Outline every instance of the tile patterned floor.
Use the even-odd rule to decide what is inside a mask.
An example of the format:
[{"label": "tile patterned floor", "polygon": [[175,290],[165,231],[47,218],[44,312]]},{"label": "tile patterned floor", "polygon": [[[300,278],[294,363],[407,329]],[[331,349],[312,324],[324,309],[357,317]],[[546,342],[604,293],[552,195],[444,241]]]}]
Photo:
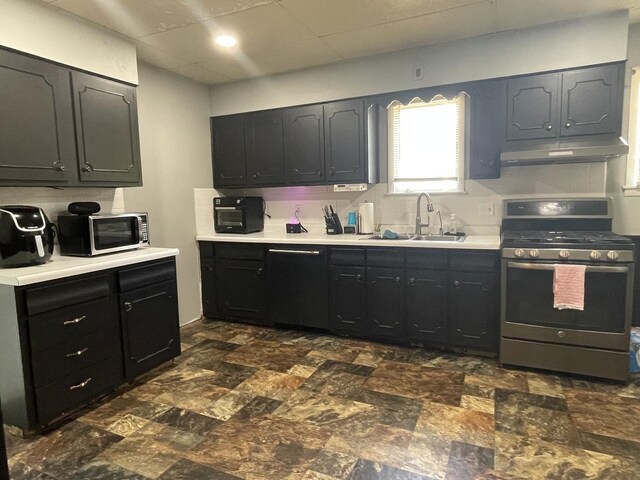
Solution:
[{"label": "tile patterned floor", "polygon": [[190,479],[412,480],[429,479],[640,479],[640,377],[627,385],[499,367],[496,360],[384,345],[319,335],[220,322],[198,322],[183,329],[184,353],[175,364],[163,367],[142,381],[91,407],[51,433],[28,440],[8,436],[11,473],[13,479],[110,479]]}]

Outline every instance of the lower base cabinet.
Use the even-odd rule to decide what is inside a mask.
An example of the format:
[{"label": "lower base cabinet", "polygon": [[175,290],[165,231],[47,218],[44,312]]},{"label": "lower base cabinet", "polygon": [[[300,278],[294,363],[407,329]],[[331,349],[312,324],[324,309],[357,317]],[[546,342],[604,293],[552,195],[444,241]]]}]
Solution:
[{"label": "lower base cabinet", "polygon": [[176,280],[175,260],[171,258],[21,287],[0,285],[0,297],[4,314],[0,316],[0,350],[2,357],[0,364],[0,393],[5,422],[28,433],[40,430],[123,384],[180,354],[180,340]]},{"label": "lower base cabinet", "polygon": [[0,409],[0,479],[9,479],[9,471],[8,466],[7,453],[5,441],[4,432],[2,428],[3,422],[3,418],[1,408]]},{"label": "lower base cabinet", "polygon": [[[203,269],[203,305],[206,311],[217,311],[215,318],[243,319],[268,318],[272,323],[325,328],[337,334],[360,338],[416,345],[497,352],[499,331],[499,252],[415,248],[336,247],[332,248],[304,246],[305,250],[327,251],[329,262],[312,265],[285,257],[267,255],[267,262],[254,263],[241,259],[222,258],[216,253],[216,289],[211,290]],[[211,265],[211,248],[229,252],[229,244],[201,242],[201,265]],[[253,249],[276,250],[292,250],[290,245],[251,245]],[[328,309],[315,301],[326,297],[328,292]],[[264,284],[258,277],[267,279],[267,298],[263,298]],[[265,271],[258,274],[257,269],[265,267]]]}]

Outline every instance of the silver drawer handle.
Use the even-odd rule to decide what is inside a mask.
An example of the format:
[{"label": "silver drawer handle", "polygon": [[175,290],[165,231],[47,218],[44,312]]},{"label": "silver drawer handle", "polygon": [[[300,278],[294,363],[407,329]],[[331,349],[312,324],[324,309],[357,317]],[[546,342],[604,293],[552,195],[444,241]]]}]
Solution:
[{"label": "silver drawer handle", "polygon": [[77,324],[86,319],[86,315],[83,315],[83,316],[75,318],[75,319],[63,322],[63,325],[66,325]]},{"label": "silver drawer handle", "polygon": [[84,348],[76,352],[73,352],[66,355],[67,358],[78,356],[80,356],[87,352],[89,348],[87,347]]},{"label": "silver drawer handle", "polygon": [[92,379],[91,377],[89,378],[83,382],[77,385],[72,386],[68,389],[70,390],[73,390],[82,388],[86,387],[91,381]]},{"label": "silver drawer handle", "polygon": [[317,256],[321,254],[321,252],[317,250],[303,250],[283,249],[269,249],[269,253],[291,254],[304,255],[308,255]]}]

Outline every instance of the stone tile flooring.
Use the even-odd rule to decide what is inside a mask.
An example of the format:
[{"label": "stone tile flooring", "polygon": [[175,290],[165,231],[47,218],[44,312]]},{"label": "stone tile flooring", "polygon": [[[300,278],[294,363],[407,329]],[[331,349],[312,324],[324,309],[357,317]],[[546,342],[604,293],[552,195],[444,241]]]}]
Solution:
[{"label": "stone tile flooring", "polygon": [[78,414],[74,419],[46,435],[26,440],[8,436],[12,479],[132,479],[267,479],[272,480],[391,479],[640,479],[640,378],[627,385],[521,370],[500,368],[495,360],[385,345],[299,332],[209,321],[183,327],[184,352],[174,365],[165,366],[134,385]]}]

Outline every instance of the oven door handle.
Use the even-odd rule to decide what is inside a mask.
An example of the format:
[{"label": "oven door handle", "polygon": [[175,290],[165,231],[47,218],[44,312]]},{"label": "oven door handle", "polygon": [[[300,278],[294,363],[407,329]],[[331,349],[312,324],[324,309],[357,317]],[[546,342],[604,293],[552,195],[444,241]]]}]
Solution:
[{"label": "oven door handle", "polygon": [[[528,263],[509,261],[507,265],[510,268],[514,268],[534,270],[544,270],[551,271],[555,270],[555,264],[548,264]],[[596,266],[586,265],[586,272],[605,273],[628,273],[629,268],[625,266]]]}]

